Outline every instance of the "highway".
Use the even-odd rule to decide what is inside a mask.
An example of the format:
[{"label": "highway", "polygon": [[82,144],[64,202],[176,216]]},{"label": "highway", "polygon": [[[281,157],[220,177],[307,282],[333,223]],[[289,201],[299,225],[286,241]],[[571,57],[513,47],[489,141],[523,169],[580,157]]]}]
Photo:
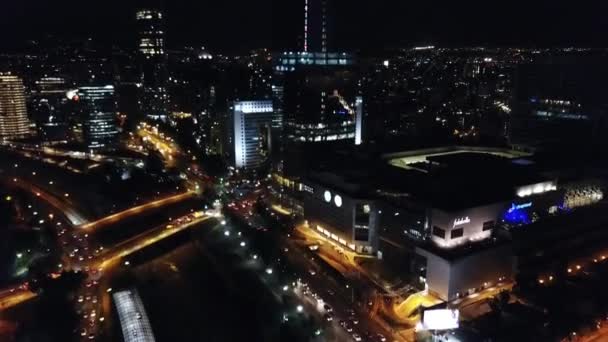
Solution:
[{"label": "highway", "polygon": [[166,136],[156,128],[144,122],[141,122],[138,127],[137,134],[142,140],[146,144],[160,153],[164,159],[166,167],[172,167],[176,166],[177,158],[183,154],[179,146],[170,137]]},{"label": "highway", "polygon": [[[82,299],[82,324],[80,329],[83,340],[92,335],[97,337],[108,324],[107,320],[111,319],[111,302],[110,297],[112,290],[110,286],[110,279],[115,272],[120,272],[119,266],[129,267],[129,261],[125,260],[128,256],[189,228],[208,220],[210,217],[194,213],[177,218],[170,222],[151,228],[112,247],[104,249],[102,253],[96,255],[93,259],[84,261],[79,267],[90,270],[88,278],[80,290],[79,303]],[[124,260],[123,264],[119,263]]]},{"label": "highway", "polygon": [[[97,322],[104,322],[104,313],[109,314],[110,307],[104,299],[105,291],[97,291],[93,288],[98,286],[100,282],[105,284],[103,274],[96,270],[111,268],[117,261],[194,225],[202,222],[210,218],[206,216],[192,218],[189,222],[177,223],[178,219],[174,220],[170,229],[164,224],[148,230],[98,254],[93,258],[92,248],[89,248],[89,232],[118,223],[125,219],[140,215],[154,209],[158,209],[173,203],[192,198],[195,193],[188,192],[170,196],[128,209],[119,213],[113,214],[96,221],[89,223],[73,208],[64,201],[43,190],[20,179],[5,182],[12,186],[25,190],[64,214],[68,220],[68,225],[81,228],[70,234],[64,234],[57,228],[61,238],[74,235],[80,238],[79,250],[89,250],[91,254],[81,254],[81,260],[67,258],[74,248],[73,241],[63,247],[64,268],[75,266],[79,269],[84,269],[92,271],[87,282],[81,291],[78,301],[82,305],[83,319],[83,327],[80,334],[85,339],[98,334],[101,327]],[[21,286],[0,291],[0,310],[10,308],[34,298],[36,294]],[[74,241],[79,241],[76,237]]]},{"label": "highway", "polygon": [[[185,173],[198,180],[191,188],[198,192],[188,191],[174,195],[170,195],[111,214],[95,221],[90,221],[76,209],[78,205],[71,194],[66,193],[53,194],[39,186],[35,185],[38,178],[23,180],[15,170],[23,164],[15,162],[10,169],[14,173],[13,177],[6,176],[0,179],[7,186],[25,191],[58,211],[55,216],[68,218],[63,226],[57,226],[58,243],[62,248],[62,269],[79,269],[87,272],[87,278],[75,299],[77,312],[81,317],[81,327],[78,332],[83,341],[103,336],[104,327],[111,323],[111,307],[109,297],[111,290],[109,286],[112,272],[121,270],[114,267],[124,258],[204,221],[211,217],[199,215],[193,218],[191,213],[169,222],[157,223],[148,218],[143,223],[153,228],[131,237],[117,244],[102,247],[94,233],[101,231],[105,233],[107,228],[125,223],[130,224],[131,220],[140,216],[147,217],[150,212],[162,211],[166,207],[193,199],[199,191],[199,184],[205,183],[209,180],[191,172],[189,167]],[[140,133],[146,136],[147,147],[159,149],[168,166],[175,165],[178,158],[185,156],[171,139],[155,131],[150,126]],[[0,292],[0,311],[9,308],[34,298],[36,294],[27,290],[27,286],[19,286]],[[106,160],[106,156],[85,155],[80,158],[98,162]],[[26,174],[39,177],[46,173],[38,168],[32,167]],[[54,177],[42,184],[59,186]],[[45,154],[57,155],[57,151],[44,150]],[[25,157],[45,161],[29,154]],[[190,180],[186,179],[186,183],[192,185]],[[179,214],[177,209],[172,212]],[[77,193],[77,189],[72,190]]]},{"label": "highway", "polygon": [[79,229],[90,231],[97,230],[120,221],[146,212],[147,211],[178,202],[194,197],[195,193],[188,191],[183,193],[169,196],[127,209],[123,211],[116,213],[110,215],[98,220],[80,225]]},{"label": "highway", "polygon": [[[378,335],[395,337],[392,341],[404,341],[404,337],[397,335],[393,336],[393,332],[377,321],[375,317],[371,317],[364,303],[355,300],[353,283],[348,277],[353,274],[353,257],[349,259],[341,255],[341,262],[335,262],[331,258],[329,264],[334,266],[343,275],[342,279],[337,279],[335,274],[327,270],[317,259],[326,259],[315,253],[314,258],[308,248],[310,244],[319,242],[314,236],[308,235],[310,241],[306,243],[292,235],[291,237],[281,235],[276,243],[280,245],[284,256],[289,264],[297,270],[298,277],[302,280],[295,289],[295,293],[305,305],[306,311],[314,313],[323,323],[325,332],[324,336],[334,341],[350,341],[354,340],[353,334],[359,334],[364,341],[382,341]],[[263,229],[259,229],[259,225],[269,227],[254,212],[251,199],[246,196],[238,201],[227,204],[227,209],[244,220],[259,234],[269,234]],[[329,304],[333,309],[331,322],[326,320],[324,304]]]},{"label": "highway", "polygon": [[163,224],[145,232],[128,239],[109,249],[104,250],[103,254],[98,256],[93,262],[86,264],[92,268],[100,268],[105,269],[121,259],[160,241],[181,231],[203,222],[211,218],[207,216],[204,216],[196,218],[189,222],[179,225],[175,225],[171,228],[166,228],[167,224]]},{"label": "highway", "polygon": [[73,226],[84,224],[89,221],[67,202],[67,201],[52,194],[31,183],[18,178],[13,178],[9,180],[0,177],[0,181],[9,187],[15,187],[30,193],[40,198],[56,209],[63,213]]}]

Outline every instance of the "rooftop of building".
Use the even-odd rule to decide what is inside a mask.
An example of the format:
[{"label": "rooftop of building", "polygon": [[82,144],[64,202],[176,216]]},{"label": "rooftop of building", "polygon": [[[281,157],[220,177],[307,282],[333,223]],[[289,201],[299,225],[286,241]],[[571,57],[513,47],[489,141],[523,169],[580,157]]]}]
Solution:
[{"label": "rooftop of building", "polygon": [[434,207],[448,211],[456,210],[489,204],[512,199],[516,187],[548,180],[536,172],[533,161],[526,159],[531,155],[525,152],[496,148],[450,146],[437,148],[402,152],[384,156],[389,165],[384,181],[380,186],[383,190],[397,192],[402,191],[414,198],[428,203]]},{"label": "rooftop of building", "polygon": [[406,150],[388,154],[378,149],[355,147],[349,141],[313,144],[302,144],[300,148],[290,148],[290,155],[295,161],[286,165],[297,170],[285,173],[290,178],[313,181],[344,192],[358,198],[384,198],[399,205],[413,204],[451,211],[485,205],[513,199],[517,186],[534,184],[546,181],[556,181],[561,185],[584,179],[608,179],[608,159],[602,158],[604,149],[569,146],[534,153],[502,148],[453,146]]},{"label": "rooftop of building", "polygon": [[430,240],[417,244],[417,248],[437,256],[448,261],[456,261],[476,254],[494,251],[504,248],[512,249],[510,237],[504,235],[497,235],[490,238],[479,241],[471,242],[450,248],[445,248],[437,245]]}]

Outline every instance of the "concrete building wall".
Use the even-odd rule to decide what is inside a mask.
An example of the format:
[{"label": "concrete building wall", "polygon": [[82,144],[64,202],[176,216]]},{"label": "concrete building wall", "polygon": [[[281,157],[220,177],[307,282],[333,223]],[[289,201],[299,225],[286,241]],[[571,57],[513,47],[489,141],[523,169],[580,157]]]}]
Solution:
[{"label": "concrete building wall", "polygon": [[487,249],[480,252],[455,261],[451,264],[450,273],[450,280],[448,298],[455,298],[458,293],[463,294],[474,289],[495,284],[502,278],[509,279],[513,277],[514,259],[512,248],[509,244],[504,246]]},{"label": "concrete building wall", "polygon": [[[492,228],[488,229],[492,224],[496,224],[499,220],[506,208],[507,204],[502,202],[483,206],[475,207],[464,210],[449,212],[438,209],[430,209],[429,225],[431,232],[431,238],[436,244],[442,247],[452,247],[463,244],[470,241],[476,241],[486,239],[491,236]],[[437,235],[433,231],[437,227],[445,232],[443,237]],[[462,234],[454,235],[452,231],[462,229]],[[484,223],[488,226],[484,229]]]},{"label": "concrete building wall", "polygon": [[426,258],[427,262],[426,279],[429,291],[436,295],[443,300],[451,300],[456,298],[458,294],[464,295],[469,291],[476,291],[485,286],[489,286],[496,283],[501,279],[510,279],[513,275],[514,259],[511,244],[494,247],[489,247],[478,252],[453,260],[449,260],[434,253],[420,248],[416,248],[416,253]]},{"label": "concrete building wall", "polygon": [[[312,190],[303,196],[305,217],[308,221],[311,228],[316,230],[325,235],[344,246],[362,253],[374,253],[377,249],[377,212],[372,201],[354,198],[342,192],[319,185],[310,183]],[[370,204],[370,209],[368,240],[356,239],[355,229],[362,229],[355,227],[355,209],[358,204]]]},{"label": "concrete building wall", "polygon": [[447,300],[449,298],[450,272],[450,262],[428,251],[416,248],[416,253],[425,258],[427,262],[426,267],[426,281],[429,291],[443,300]]}]

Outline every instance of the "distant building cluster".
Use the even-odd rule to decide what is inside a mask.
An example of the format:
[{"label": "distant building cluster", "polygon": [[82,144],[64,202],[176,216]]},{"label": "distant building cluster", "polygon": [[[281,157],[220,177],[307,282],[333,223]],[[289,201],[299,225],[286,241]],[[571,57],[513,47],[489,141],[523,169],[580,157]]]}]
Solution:
[{"label": "distant building cluster", "polygon": [[[202,46],[172,46],[164,12],[158,8],[141,8],[133,13],[133,48],[105,47],[94,40],[68,41],[52,37],[39,41],[26,53],[0,55],[0,142],[3,148],[23,147],[25,157],[32,151],[51,151],[79,157],[123,152],[140,155],[124,163],[135,166],[127,172],[117,172],[112,176],[126,181],[138,172],[181,192],[172,182],[188,183],[198,195],[209,190],[192,180],[205,180],[220,197],[234,195],[228,206],[253,218],[255,209],[290,222],[284,230],[309,233],[311,251],[318,251],[324,243],[358,268],[370,260],[398,280],[394,282],[408,293],[432,297],[447,307],[424,314],[415,306],[426,330],[458,328],[459,313],[451,307],[490,288],[513,285],[535,289],[584,267],[581,259],[596,264],[608,257],[601,242],[608,238],[605,214],[608,160],[603,152],[608,145],[608,54],[606,49],[458,48],[427,46],[393,49],[364,54],[336,50],[332,40],[332,17],[326,0],[301,0],[298,47],[281,52],[262,48],[240,53],[217,53]],[[123,331],[131,340],[154,339],[138,293],[133,288],[112,294]],[[216,167],[219,183],[205,173]],[[374,292],[389,288],[388,280],[373,288]],[[214,202],[214,216],[221,214],[220,199]],[[373,307],[373,298],[357,305]],[[255,227],[266,233],[268,227],[261,223]],[[248,203],[234,204],[249,194]],[[591,309],[581,306],[589,318]]]}]

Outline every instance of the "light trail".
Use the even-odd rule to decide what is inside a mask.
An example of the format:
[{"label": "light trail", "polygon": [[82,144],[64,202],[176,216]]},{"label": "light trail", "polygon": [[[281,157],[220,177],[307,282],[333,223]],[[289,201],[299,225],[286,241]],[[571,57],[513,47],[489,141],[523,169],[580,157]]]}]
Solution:
[{"label": "light trail", "polygon": [[174,195],[140,205],[128,209],[105,217],[96,221],[80,225],[80,229],[90,230],[91,229],[97,229],[109,224],[118,222],[119,221],[152,209],[175,203],[192,197],[196,194],[195,193],[188,191],[177,195]]},{"label": "light trail", "polygon": [[36,294],[28,290],[16,290],[15,292],[7,294],[0,295],[0,311],[10,308],[25,302],[37,296]]}]

